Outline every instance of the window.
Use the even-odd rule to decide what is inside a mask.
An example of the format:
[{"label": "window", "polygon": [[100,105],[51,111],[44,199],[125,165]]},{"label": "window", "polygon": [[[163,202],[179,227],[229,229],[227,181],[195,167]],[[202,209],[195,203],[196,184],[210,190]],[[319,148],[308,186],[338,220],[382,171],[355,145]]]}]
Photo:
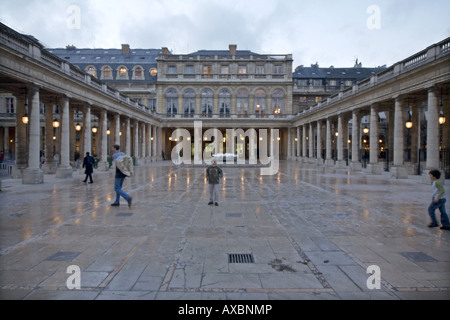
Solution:
[{"label": "window", "polygon": [[300,86],[307,86],[308,82],[307,80],[303,79],[299,80],[297,80],[297,85]]},{"label": "window", "polygon": [[322,80],[320,79],[317,79],[313,80],[313,85],[316,86],[321,86],[322,84]]},{"label": "window", "polygon": [[274,74],[283,74],[283,67],[281,66],[274,66]]},{"label": "window", "polygon": [[345,86],[352,86],[353,83],[352,80],[346,80],[345,82]]},{"label": "window", "polygon": [[258,89],[255,94],[254,105],[255,114],[258,116],[263,117],[265,117],[266,109],[266,92],[262,89]]},{"label": "window", "polygon": [[258,74],[265,74],[265,70],[264,66],[256,66],[255,73]]},{"label": "window", "polygon": [[9,98],[5,98],[5,101],[6,113],[10,114],[14,114],[15,112],[14,102],[14,98],[13,98],[7,97]]},{"label": "window", "polygon": [[219,115],[223,117],[223,116],[227,116],[230,114],[231,98],[231,93],[226,89],[224,89],[220,91],[219,96]]},{"label": "window", "polygon": [[192,65],[186,65],[185,68],[185,73],[188,74],[194,74],[194,66]]},{"label": "window", "polygon": [[211,76],[212,69],[210,65],[205,65],[207,66],[203,66],[203,77],[206,78],[210,78]]},{"label": "window", "polygon": [[190,89],[186,89],[183,95],[183,103],[184,115],[187,116],[193,116],[195,113],[195,95],[196,97],[194,90]]},{"label": "window", "polygon": [[144,80],[145,79],[143,69],[141,66],[136,66],[133,70],[133,79],[142,80]]},{"label": "window", "polygon": [[330,80],[329,82],[329,86],[334,86],[332,87],[337,86],[337,81],[335,80]]},{"label": "window", "polygon": [[238,69],[238,74],[247,74],[247,67],[245,66],[239,66]]},{"label": "window", "polygon": [[168,74],[176,74],[177,72],[177,67],[172,65],[173,66],[169,66],[168,69]]},{"label": "window", "polygon": [[166,112],[167,116],[174,116],[178,111],[178,92],[174,89],[169,89],[166,93]]},{"label": "window", "polygon": [[280,89],[276,89],[272,94],[272,114],[274,114],[276,116],[280,116],[284,114],[284,92]]},{"label": "window", "polygon": [[93,66],[89,66],[86,68],[86,72],[91,75],[91,76],[96,77],[96,68]]},{"label": "window", "polygon": [[248,92],[244,89],[239,89],[236,96],[237,98],[236,112],[239,118],[240,117],[244,117],[248,116],[249,96]]},{"label": "window", "polygon": [[221,74],[229,74],[229,66],[221,66]]},{"label": "window", "polygon": [[113,78],[112,73],[112,69],[108,66],[104,66],[102,69],[102,74],[101,79],[108,79],[112,80]]},{"label": "window", "polygon": [[125,79],[129,79],[128,73],[128,69],[126,67],[122,66],[121,65],[118,69],[118,79],[124,80]]},{"label": "window", "polygon": [[201,96],[201,108],[202,116],[208,116],[208,117],[212,116],[213,110],[213,94],[212,90],[208,89],[206,89],[202,91]]}]

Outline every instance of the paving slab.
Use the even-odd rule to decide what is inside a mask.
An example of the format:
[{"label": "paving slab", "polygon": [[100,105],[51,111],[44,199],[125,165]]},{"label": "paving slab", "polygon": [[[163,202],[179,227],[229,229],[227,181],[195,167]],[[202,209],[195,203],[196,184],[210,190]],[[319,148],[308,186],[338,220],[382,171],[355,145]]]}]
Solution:
[{"label": "paving slab", "polygon": [[[115,197],[113,188],[114,172],[94,172],[94,184],[82,184],[83,175],[77,172],[69,179],[60,179],[47,174],[42,185],[23,185],[11,180],[0,193],[0,299],[5,300],[96,300],[369,300],[450,299],[450,231],[429,229],[427,210],[432,188],[418,177],[398,180],[385,173],[376,176],[365,172],[353,173],[342,171],[331,173],[318,166],[309,166],[293,161],[281,161],[278,172],[271,176],[262,176],[259,167],[224,167],[224,178],[220,184],[219,206],[210,206],[205,175],[206,166],[177,166],[168,161],[135,166],[135,176],[125,179],[124,188],[133,198],[132,208],[123,200],[120,207],[110,207]],[[80,288],[70,288],[67,281],[74,274],[66,272],[70,266],[79,266]],[[253,258],[244,262],[229,260],[233,253]],[[379,275],[368,271],[373,266],[379,267]],[[368,285],[379,281],[379,288]]]}]

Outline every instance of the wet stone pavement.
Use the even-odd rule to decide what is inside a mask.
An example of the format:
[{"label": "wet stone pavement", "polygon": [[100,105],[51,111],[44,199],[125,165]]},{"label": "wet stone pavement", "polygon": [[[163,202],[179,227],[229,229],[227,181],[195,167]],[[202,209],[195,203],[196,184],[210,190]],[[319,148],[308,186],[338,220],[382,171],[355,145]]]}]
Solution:
[{"label": "wet stone pavement", "polygon": [[224,300],[259,300],[316,299],[320,300],[413,299],[450,299],[450,232],[438,228],[430,229],[427,209],[431,195],[431,185],[423,183],[418,176],[403,181],[390,178],[388,173],[378,176],[363,173],[330,172],[316,166],[307,166],[281,160],[279,172],[272,176],[260,176],[260,168],[224,166],[224,177],[220,185],[219,206],[208,206],[209,197],[204,167],[175,166],[169,160],[135,167],[135,176],[125,179],[124,188],[134,199],[131,209],[122,198],[121,207],[111,207],[115,194],[113,188],[114,172],[94,172],[94,184],[81,183],[85,175],[75,172],[72,179],[61,180],[47,174],[43,185],[24,185],[15,181],[0,192],[0,299],[75,299]]}]

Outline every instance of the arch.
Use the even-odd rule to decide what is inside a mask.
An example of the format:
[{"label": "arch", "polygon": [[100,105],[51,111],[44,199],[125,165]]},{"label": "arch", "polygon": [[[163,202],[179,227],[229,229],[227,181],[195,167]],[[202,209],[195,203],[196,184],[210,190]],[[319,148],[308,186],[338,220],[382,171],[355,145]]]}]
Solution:
[{"label": "arch", "polygon": [[225,88],[220,90],[219,95],[219,115],[222,116],[226,116],[230,115],[231,109],[231,92],[227,89]]},{"label": "arch", "polygon": [[173,116],[177,114],[178,112],[178,91],[174,88],[170,88],[166,91],[165,96],[165,107],[167,116]]},{"label": "arch", "polygon": [[267,95],[265,90],[261,88],[260,88],[255,91],[254,98],[254,106],[255,114],[260,117],[265,117],[265,116],[267,112]]},{"label": "arch", "polygon": [[211,117],[213,112],[213,102],[214,94],[212,90],[208,88],[206,88],[201,91],[201,111],[203,116]]},{"label": "arch", "polygon": [[192,116],[195,114],[196,98],[196,94],[194,90],[190,88],[187,88],[183,93],[183,107],[184,115],[187,116]]},{"label": "arch", "polygon": [[271,106],[271,113],[276,116],[280,116],[284,114],[285,114],[285,94],[283,90],[279,88],[273,90],[271,97],[272,97]]},{"label": "arch", "polygon": [[249,108],[249,94],[248,90],[244,88],[241,88],[237,90],[236,95],[236,113],[238,117],[246,117],[248,116]]}]

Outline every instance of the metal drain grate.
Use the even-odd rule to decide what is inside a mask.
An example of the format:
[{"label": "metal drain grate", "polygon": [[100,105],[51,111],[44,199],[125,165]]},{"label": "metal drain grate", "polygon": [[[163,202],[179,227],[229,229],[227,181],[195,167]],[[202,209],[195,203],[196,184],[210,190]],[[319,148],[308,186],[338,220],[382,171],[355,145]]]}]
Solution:
[{"label": "metal drain grate", "polygon": [[228,254],[228,263],[254,263],[254,259],[252,255],[253,254]]}]

